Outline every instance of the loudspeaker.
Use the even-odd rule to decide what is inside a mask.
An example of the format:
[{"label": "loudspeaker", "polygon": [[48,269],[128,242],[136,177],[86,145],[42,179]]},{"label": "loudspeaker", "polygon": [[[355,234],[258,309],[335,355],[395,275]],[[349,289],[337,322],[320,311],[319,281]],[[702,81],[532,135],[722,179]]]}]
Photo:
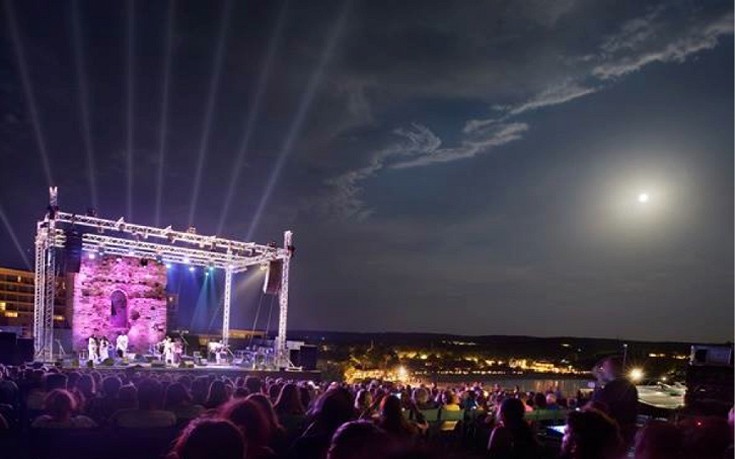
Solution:
[{"label": "loudspeaker", "polygon": [[33,361],[34,357],[34,343],[32,338],[18,338],[16,342],[16,358],[17,364],[21,364],[27,362]]},{"label": "loudspeaker", "polygon": [[17,336],[15,333],[7,332],[0,332],[0,363],[10,365],[16,364],[16,348]]},{"label": "loudspeaker", "polygon": [[282,274],[283,263],[280,260],[270,261],[264,283],[263,290],[264,293],[267,294],[275,295],[279,293],[280,289]]},{"label": "loudspeaker", "polygon": [[311,345],[302,345],[299,351],[299,363],[296,365],[303,367],[304,370],[316,370],[317,358],[317,346]]},{"label": "loudspeaker", "polygon": [[76,231],[69,230],[65,232],[66,239],[65,246],[65,264],[66,272],[72,272],[77,273],[80,271],[82,254],[82,234]]}]

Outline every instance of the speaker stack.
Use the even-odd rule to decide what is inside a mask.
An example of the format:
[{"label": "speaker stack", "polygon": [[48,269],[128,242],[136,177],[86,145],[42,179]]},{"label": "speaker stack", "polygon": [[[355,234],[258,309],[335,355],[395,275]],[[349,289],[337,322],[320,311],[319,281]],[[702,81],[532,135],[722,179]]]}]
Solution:
[{"label": "speaker stack", "polygon": [[65,237],[66,239],[64,251],[66,272],[78,273],[80,271],[82,254],[82,234],[76,231],[70,230],[65,232]]},{"label": "speaker stack", "polygon": [[265,294],[275,295],[279,293],[280,289],[282,275],[283,265],[282,261],[276,260],[269,263],[268,269],[264,283],[263,290]]}]

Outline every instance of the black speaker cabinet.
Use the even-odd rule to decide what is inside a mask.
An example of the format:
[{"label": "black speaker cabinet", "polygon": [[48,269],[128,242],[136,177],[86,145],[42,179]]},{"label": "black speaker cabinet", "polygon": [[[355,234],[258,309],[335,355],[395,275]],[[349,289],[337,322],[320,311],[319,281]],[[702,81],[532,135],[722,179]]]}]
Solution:
[{"label": "black speaker cabinet", "polygon": [[270,261],[263,288],[263,292],[266,294],[274,295],[279,294],[282,275],[282,271],[283,265],[281,260]]}]

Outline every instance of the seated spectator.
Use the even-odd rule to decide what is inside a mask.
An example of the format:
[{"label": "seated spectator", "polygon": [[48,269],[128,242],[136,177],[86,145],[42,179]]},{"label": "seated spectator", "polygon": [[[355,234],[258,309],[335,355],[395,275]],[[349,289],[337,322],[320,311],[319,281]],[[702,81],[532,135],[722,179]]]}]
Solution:
[{"label": "seated spectator", "polygon": [[87,402],[86,409],[87,414],[91,416],[96,422],[104,424],[117,410],[124,408],[119,398],[119,394],[122,383],[118,377],[114,376],[108,376],[102,382],[102,396],[92,399]]},{"label": "seated spectator", "polygon": [[562,408],[557,403],[557,398],[555,394],[553,393],[548,393],[545,398],[546,404],[546,409],[551,410],[558,410]]},{"label": "seated spectator", "polygon": [[72,394],[64,389],[56,389],[47,394],[44,404],[44,414],[35,419],[32,424],[32,428],[57,429],[80,428],[92,428],[97,426],[93,420],[85,416],[74,416],[76,405],[76,401]]},{"label": "seated spectator", "polygon": [[568,459],[616,459],[621,455],[623,444],[617,424],[613,420],[603,413],[593,409],[569,413],[566,426],[566,431],[563,437],[561,449],[561,457]]},{"label": "seated spectator", "polygon": [[524,420],[525,406],[523,402],[516,398],[508,398],[503,401],[498,412],[498,425],[492,430],[488,445],[488,453],[491,458],[500,458],[529,459],[538,457],[539,447],[532,429]]},{"label": "seated spectator", "polygon": [[386,433],[372,423],[367,421],[353,421],[344,424],[337,430],[332,438],[327,455],[327,459],[368,459],[384,457],[389,453],[389,439]]},{"label": "seated spectator", "polygon": [[229,421],[218,419],[205,419],[197,420],[189,424],[176,441],[172,451],[166,459],[245,459],[245,444],[240,430]]},{"label": "seated spectator", "polygon": [[163,406],[165,410],[172,412],[176,416],[177,422],[187,421],[195,418],[204,412],[204,406],[193,404],[192,399],[183,384],[177,382],[169,385],[166,389]]},{"label": "seated spectator", "polygon": [[258,404],[267,420],[268,428],[268,444],[272,450],[278,453],[283,453],[285,449],[286,433],[285,429],[282,425],[276,412],[268,397],[263,394],[252,394],[247,397],[247,400],[250,400]]},{"label": "seated spectator", "polygon": [[426,410],[438,408],[437,407],[436,403],[432,402],[430,398],[430,393],[425,387],[419,387],[414,390],[412,396],[415,405],[418,410]]},{"label": "seated spectator", "polygon": [[279,394],[274,405],[274,408],[279,417],[290,416],[302,416],[305,414],[305,410],[301,402],[298,387],[293,383],[287,383],[282,386]]},{"label": "seated spectator", "polygon": [[673,424],[665,422],[651,422],[637,432],[635,440],[635,459],[678,459],[683,458],[682,439],[681,431]]},{"label": "seated spectator", "polygon": [[138,407],[137,394],[137,389],[133,384],[129,384],[121,387],[118,396],[120,406],[119,410],[128,409],[133,409]]},{"label": "seated spectator", "polygon": [[417,427],[403,416],[400,399],[394,395],[389,395],[381,401],[380,413],[377,425],[393,439],[401,443],[409,443],[415,438],[419,431]]},{"label": "seated spectator", "polygon": [[151,379],[146,379],[140,382],[138,389],[138,408],[118,411],[111,420],[115,425],[125,428],[146,428],[171,427],[176,424],[176,416],[172,412],[159,409],[161,405],[163,396],[163,390],[161,385],[158,381]]},{"label": "seated spectator", "polygon": [[225,403],[229,400],[229,396],[227,392],[226,386],[224,382],[219,380],[215,380],[210,384],[208,393],[206,401],[204,405],[206,409],[216,409]]},{"label": "seated spectator", "polygon": [[262,392],[262,381],[258,377],[252,376],[248,376],[245,380],[245,386],[251,394],[259,393]]},{"label": "seated spectator", "polygon": [[233,392],[232,398],[235,399],[243,399],[250,395],[248,390],[244,387],[236,387],[234,391]]},{"label": "seated spectator", "polygon": [[357,392],[355,399],[355,409],[357,413],[358,419],[370,420],[378,414],[374,410],[372,394],[366,389],[362,389]]},{"label": "seated spectator", "polygon": [[208,378],[205,376],[199,376],[194,379],[191,385],[191,394],[193,403],[198,405],[205,406],[207,399],[210,384]]},{"label": "seated spectator", "polygon": [[533,400],[533,405],[535,410],[538,410],[547,409],[547,399],[546,397],[543,393],[539,392],[534,395]]},{"label": "seated spectator", "polygon": [[460,411],[461,409],[458,398],[454,392],[450,390],[445,390],[442,394],[442,409],[448,411]]},{"label": "seated spectator", "polygon": [[246,457],[250,459],[257,458],[271,458],[276,456],[269,444],[271,433],[268,423],[267,415],[263,411],[258,403],[249,399],[232,401],[222,406],[218,416],[231,422],[239,428],[245,440],[246,448]]},{"label": "seated spectator", "polygon": [[335,387],[328,390],[316,400],[311,414],[313,421],[302,435],[294,442],[291,452],[291,457],[303,459],[319,459],[324,458],[328,450],[333,435],[342,424],[355,418],[351,394],[346,389]]}]

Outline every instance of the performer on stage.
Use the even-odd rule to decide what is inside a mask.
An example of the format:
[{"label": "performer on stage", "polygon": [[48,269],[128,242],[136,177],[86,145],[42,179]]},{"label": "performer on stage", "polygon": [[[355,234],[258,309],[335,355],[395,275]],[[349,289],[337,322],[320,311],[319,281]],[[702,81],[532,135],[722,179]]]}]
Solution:
[{"label": "performer on stage", "polygon": [[99,345],[99,355],[100,361],[104,362],[106,360],[110,357],[109,353],[109,349],[110,343],[106,337],[107,336],[103,336],[100,338]]},{"label": "performer on stage", "polygon": [[98,360],[98,344],[96,339],[94,335],[91,335],[88,340],[88,360],[96,363]]},{"label": "performer on stage", "polygon": [[163,351],[164,361],[166,365],[175,363],[173,361],[174,356],[173,347],[173,342],[170,337],[167,336],[163,343]]},{"label": "performer on stage", "polygon": [[116,351],[119,358],[122,358],[126,356],[128,345],[128,335],[120,333],[116,340]]}]

